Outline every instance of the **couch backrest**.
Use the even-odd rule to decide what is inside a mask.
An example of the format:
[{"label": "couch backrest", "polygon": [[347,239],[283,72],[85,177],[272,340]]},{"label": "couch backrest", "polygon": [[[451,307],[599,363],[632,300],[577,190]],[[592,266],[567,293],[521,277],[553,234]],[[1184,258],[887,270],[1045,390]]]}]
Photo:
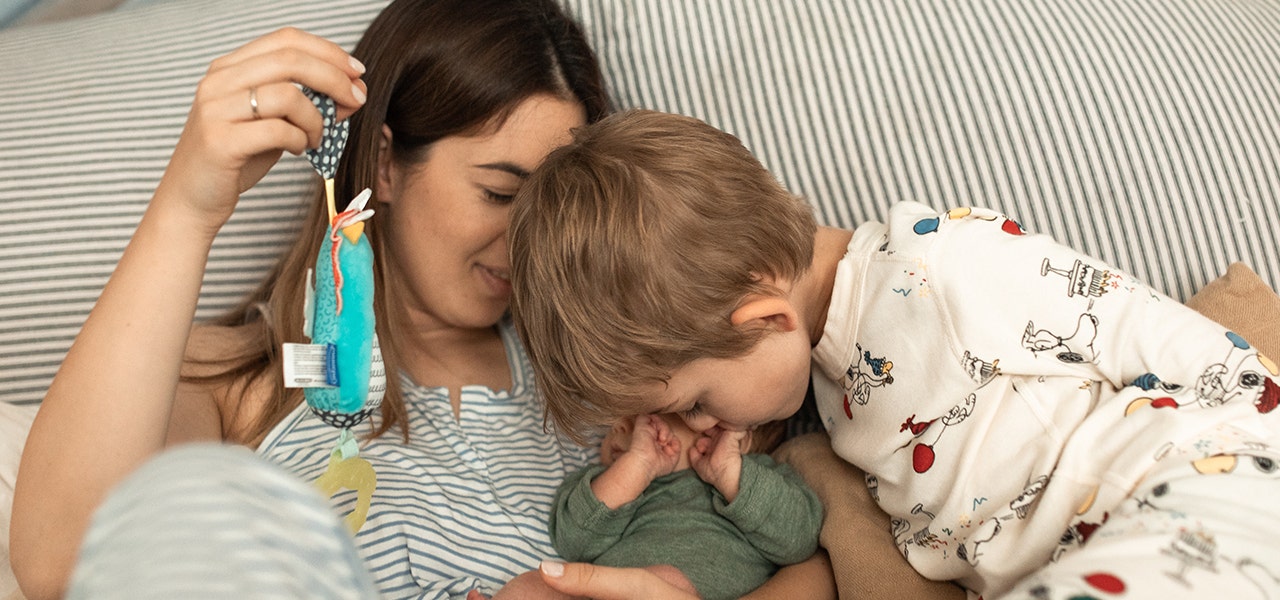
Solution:
[{"label": "couch backrest", "polygon": [[[974,203],[1003,210],[1032,231],[1044,232],[1127,271],[1181,300],[1240,260],[1250,264],[1274,289],[1280,281],[1280,5],[1265,0],[1161,2],[1145,0],[985,0],[978,2],[894,0],[564,0],[585,24],[602,58],[618,107],[642,106],[694,115],[737,134],[790,189],[811,199],[821,222],[846,227],[881,217],[895,200],[918,200],[943,208]],[[0,256],[0,401],[37,402],[126,243],[157,181],[182,125],[195,86],[209,60],[256,36],[286,24],[312,30],[350,48],[385,0],[174,0],[76,21],[0,32]],[[288,157],[249,194],[214,246],[198,313],[202,319],[225,309],[253,286],[294,231],[312,174],[304,161]]]}]

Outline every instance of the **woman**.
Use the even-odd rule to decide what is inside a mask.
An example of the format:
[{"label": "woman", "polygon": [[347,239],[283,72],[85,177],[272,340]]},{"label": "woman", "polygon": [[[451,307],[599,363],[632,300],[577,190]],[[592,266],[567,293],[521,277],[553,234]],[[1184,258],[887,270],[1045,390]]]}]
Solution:
[{"label": "woman", "polygon": [[[214,61],[198,88],[186,128],[131,244],[48,392],[24,452],[27,463],[14,508],[14,566],[29,596],[56,595],[65,585],[91,513],[114,484],[168,444],[213,439],[253,447],[310,481],[320,473],[337,434],[300,409],[301,391],[283,389],[278,350],[283,342],[302,342],[303,284],[324,230],[324,201],[317,199],[298,239],[258,292],[218,325],[189,330],[212,237],[231,215],[239,193],[253,185],[285,150],[297,154],[319,143],[321,119],[294,81],[333,97],[352,128],[336,180],[339,203],[373,188],[375,216],[366,231],[375,248],[377,315],[384,359],[391,377],[381,414],[361,455],[373,461],[383,492],[408,491],[417,465],[398,466],[387,456],[408,451],[419,462],[442,445],[476,432],[427,428],[441,403],[457,419],[467,404],[531,395],[509,327],[501,321],[507,307],[506,204],[526,173],[575,126],[602,116],[607,106],[598,66],[579,29],[551,1],[403,0],[389,5],[372,24],[351,57],[330,42],[290,29],[270,34]],[[366,528],[383,542],[393,527],[401,548],[368,563],[383,589],[407,590],[416,585],[409,565],[432,549],[408,547],[414,517],[431,509],[417,498],[421,513],[375,504]],[[589,457],[573,448],[562,452],[541,431],[541,417],[510,416],[546,459],[572,469]],[[512,532],[535,520],[515,509],[539,497],[538,481],[511,480],[531,487],[525,496],[505,497]],[[525,552],[540,550],[531,540]]]},{"label": "woman", "polygon": [[[281,343],[301,341],[306,270],[314,261],[327,216],[319,195],[296,241],[258,291],[218,324],[192,326],[196,301],[213,236],[232,214],[239,193],[254,185],[286,150],[297,155],[320,144],[321,117],[295,83],[329,95],[350,123],[350,136],[335,179],[339,207],[366,187],[374,190],[374,216],[366,230],[375,250],[375,312],[387,374],[392,372],[380,414],[359,428],[361,457],[372,461],[379,483],[367,521],[354,540],[363,564],[326,590],[340,598],[345,586],[389,597],[452,597],[476,588],[489,592],[552,553],[546,533],[546,511],[559,478],[595,457],[544,432],[523,352],[505,315],[509,293],[505,238],[509,200],[528,173],[577,126],[599,119],[608,108],[598,66],[579,29],[552,0],[396,0],[375,19],[351,56],[334,44],[296,30],[275,31],[214,61],[198,87],[187,124],[164,176],[129,246],[49,390],[28,438],[15,497],[11,537],[13,569],[31,600],[65,593],[80,551],[82,594],[112,572],[132,596],[144,589],[163,595],[174,582],[136,579],[168,572],[108,545],[169,526],[165,544],[149,551],[180,565],[226,566],[227,576],[204,572],[200,590],[246,580],[248,570],[315,581],[340,571],[352,552],[344,535],[328,535],[337,562],[318,562],[299,538],[328,510],[285,499],[323,471],[337,435],[282,385]],[[248,567],[224,557],[249,545],[242,539],[220,547],[217,532],[258,533],[266,545],[294,542],[283,564],[262,564],[262,553],[248,555]],[[270,462],[224,450],[166,453],[112,495],[90,530],[90,519],[111,490],[169,445],[212,440],[253,448]],[[210,499],[228,525],[190,507],[192,498]],[[106,566],[111,558],[142,565],[138,574]],[[269,480],[272,485],[235,489],[249,481]],[[258,592],[274,583],[252,580]],[[276,464],[294,475],[280,478]]]}]

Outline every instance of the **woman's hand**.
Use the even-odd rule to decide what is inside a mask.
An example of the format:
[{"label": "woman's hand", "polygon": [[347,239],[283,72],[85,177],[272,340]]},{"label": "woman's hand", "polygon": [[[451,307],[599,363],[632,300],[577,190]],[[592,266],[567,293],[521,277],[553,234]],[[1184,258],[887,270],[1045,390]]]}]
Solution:
[{"label": "woman's hand", "polygon": [[186,125],[156,194],[156,202],[188,209],[198,224],[218,230],[230,216],[240,193],[255,185],[285,151],[296,154],[318,146],[324,129],[321,114],[295,84],[301,84],[334,98],[340,120],[348,117],[365,102],[364,67],[336,44],[296,29],[286,28],[261,37],[212,62],[198,86]]},{"label": "woman's hand", "polygon": [[623,568],[598,566],[587,563],[564,563],[545,561],[540,566],[541,575],[547,585],[563,593],[603,600],[631,600],[635,599],[658,600],[698,600],[698,595],[669,581],[653,571],[640,568]]}]

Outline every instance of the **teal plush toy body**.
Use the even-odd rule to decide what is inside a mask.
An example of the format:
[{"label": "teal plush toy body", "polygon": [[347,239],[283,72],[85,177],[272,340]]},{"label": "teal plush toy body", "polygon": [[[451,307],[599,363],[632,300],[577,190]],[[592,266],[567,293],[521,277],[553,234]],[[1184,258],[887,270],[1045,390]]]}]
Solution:
[{"label": "teal plush toy body", "polygon": [[363,220],[372,214],[362,208],[370,195],[367,190],[351,202],[349,210],[335,216],[326,233],[326,243],[322,244],[315,263],[314,306],[311,317],[311,344],[326,346],[326,382],[334,387],[308,387],[303,391],[308,405],[329,425],[342,429],[351,427],[363,421],[379,407],[385,383],[377,341],[373,308],[373,252],[367,236],[363,235]]}]

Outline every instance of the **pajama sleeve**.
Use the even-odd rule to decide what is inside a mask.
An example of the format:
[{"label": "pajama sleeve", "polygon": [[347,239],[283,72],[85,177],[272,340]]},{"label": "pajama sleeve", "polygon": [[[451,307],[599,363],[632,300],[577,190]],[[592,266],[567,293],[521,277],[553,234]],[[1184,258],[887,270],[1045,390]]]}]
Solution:
[{"label": "pajama sleeve", "polygon": [[928,234],[937,237],[925,254],[934,291],[940,294],[955,340],[964,340],[965,349],[983,356],[999,357],[1001,371],[1008,374],[1075,375],[1121,387],[1132,385],[1143,387],[1196,388],[1197,396],[1210,405],[1245,398],[1252,402],[1274,406],[1277,369],[1274,360],[1258,353],[1245,339],[1109,265],[1056,242],[1047,236],[1023,234],[1017,224],[1000,215],[948,220]]}]

